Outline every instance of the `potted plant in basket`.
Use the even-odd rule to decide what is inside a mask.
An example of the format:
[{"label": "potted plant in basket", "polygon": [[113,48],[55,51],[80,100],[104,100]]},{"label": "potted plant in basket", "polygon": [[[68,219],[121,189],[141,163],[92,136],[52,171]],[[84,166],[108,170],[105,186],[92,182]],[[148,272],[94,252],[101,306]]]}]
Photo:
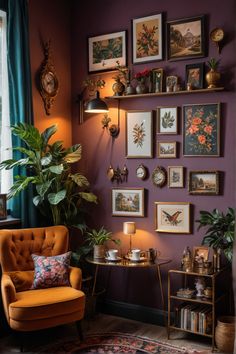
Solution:
[{"label": "potted plant in basket", "polygon": [[198,230],[203,227],[208,227],[208,228],[202,241],[202,244],[208,245],[212,247],[216,252],[218,249],[223,251],[225,255],[229,262],[232,262],[233,254],[233,246],[235,231],[235,209],[231,208],[228,208],[225,214],[217,209],[215,209],[211,212],[205,211],[200,211],[200,219],[195,221],[199,223]]},{"label": "potted plant in basket", "polygon": [[108,231],[102,226],[99,230],[93,229],[92,230],[87,232],[87,239],[88,245],[93,247],[94,257],[95,258],[104,258],[105,256],[105,244],[107,241],[111,241],[118,245],[120,244],[120,240],[118,239],[113,239],[112,237],[112,233]]}]

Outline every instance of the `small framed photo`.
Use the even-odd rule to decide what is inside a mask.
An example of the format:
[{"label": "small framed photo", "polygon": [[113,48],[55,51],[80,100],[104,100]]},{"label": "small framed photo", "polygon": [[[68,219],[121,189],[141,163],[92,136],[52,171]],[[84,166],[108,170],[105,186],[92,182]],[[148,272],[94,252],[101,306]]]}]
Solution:
[{"label": "small framed photo", "polygon": [[132,38],[133,62],[134,64],[153,61],[159,60],[163,60],[163,53],[162,46],[163,48],[162,39],[162,13],[154,15],[140,18],[132,20]]},{"label": "small framed photo", "polygon": [[178,132],[178,107],[157,107],[157,134],[177,134]]},{"label": "small framed photo", "polygon": [[187,84],[189,84],[191,85],[191,89],[202,89],[204,86],[204,63],[200,63],[196,64],[192,64],[186,65],[186,77],[185,75],[186,88],[187,90]]},{"label": "small framed photo", "polygon": [[158,141],[157,144],[157,156],[160,158],[176,158],[177,153],[176,150],[176,142],[166,142]]},{"label": "small framed photo", "polygon": [[5,194],[0,194],[0,220],[8,219],[7,218],[7,214],[6,199],[7,195]]},{"label": "small framed photo", "polygon": [[173,233],[191,233],[190,226],[190,203],[182,202],[155,202],[155,212],[156,230],[154,230],[158,232]]},{"label": "small framed photo", "polygon": [[220,155],[220,104],[218,103],[207,104],[194,104],[184,105],[182,109],[183,119],[183,156],[197,156],[216,157]]},{"label": "small framed photo", "polygon": [[205,57],[205,28],[204,30],[205,22],[205,16],[197,16],[199,17],[186,18],[172,21],[168,21],[166,25],[167,41],[167,56],[168,60],[183,60],[198,57]]},{"label": "small framed photo", "polygon": [[118,32],[107,34],[91,37],[88,38],[88,46],[89,68],[89,73],[94,72],[113,70],[116,70],[117,60],[121,66],[126,66],[127,62],[126,37],[126,31]]},{"label": "small framed photo", "polygon": [[169,87],[173,88],[174,86],[178,84],[178,76],[177,76],[171,75],[173,76],[167,76],[166,79],[166,88]]},{"label": "small framed photo", "polygon": [[189,194],[198,195],[218,195],[219,193],[219,171],[189,171],[188,184],[188,188]]},{"label": "small framed photo", "polygon": [[113,188],[112,191],[112,216],[144,217],[144,189],[142,188]]},{"label": "small framed photo", "polygon": [[204,261],[208,261],[209,253],[209,247],[203,246],[197,246],[193,248],[193,261],[197,263],[198,263],[202,260]]},{"label": "small framed photo", "polygon": [[152,69],[152,84],[153,92],[158,93],[163,91],[163,78],[164,72],[162,68],[158,68],[156,69]]},{"label": "small framed photo", "polygon": [[126,158],[152,158],[153,154],[153,111],[127,111],[126,114]]},{"label": "small framed photo", "polygon": [[171,188],[183,188],[184,186],[184,167],[182,166],[169,166],[168,169],[168,187]]}]

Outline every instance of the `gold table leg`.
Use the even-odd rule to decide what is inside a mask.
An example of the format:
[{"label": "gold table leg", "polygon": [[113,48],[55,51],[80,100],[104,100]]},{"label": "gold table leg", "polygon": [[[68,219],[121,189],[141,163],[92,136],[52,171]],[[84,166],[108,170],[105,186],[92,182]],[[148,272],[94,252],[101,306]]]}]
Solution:
[{"label": "gold table leg", "polygon": [[95,269],[94,280],[92,292],[92,296],[94,296],[95,292],[96,284],[97,280],[97,276],[98,270],[99,265],[97,264]]},{"label": "gold table leg", "polygon": [[157,264],[157,271],[159,282],[161,294],[162,304],[164,317],[165,325],[167,329],[167,333],[168,333],[167,318],[166,320],[165,310],[165,306],[164,295],[163,290],[162,279],[161,275],[160,266],[161,265]]}]

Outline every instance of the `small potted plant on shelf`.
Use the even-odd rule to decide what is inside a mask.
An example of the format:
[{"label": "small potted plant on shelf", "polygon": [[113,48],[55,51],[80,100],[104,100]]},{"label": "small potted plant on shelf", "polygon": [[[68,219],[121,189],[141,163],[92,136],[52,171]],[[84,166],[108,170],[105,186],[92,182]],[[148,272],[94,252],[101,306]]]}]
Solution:
[{"label": "small potted plant on shelf", "polygon": [[147,81],[147,80],[150,76],[151,71],[147,69],[144,70],[136,73],[134,77],[138,82],[137,86],[136,87],[136,93],[139,94],[143,94],[148,92]]},{"label": "small potted plant on shelf", "polygon": [[120,244],[120,240],[118,239],[113,239],[112,237],[112,233],[108,231],[102,226],[99,230],[93,229],[92,230],[87,232],[87,241],[89,245],[89,246],[93,246],[93,250],[94,258],[104,258],[105,256],[105,244],[107,241],[111,241],[118,245]]},{"label": "small potted plant on shelf", "polygon": [[202,245],[203,244],[210,246],[217,252],[217,250],[222,250],[229,262],[232,262],[233,254],[233,246],[235,230],[235,209],[231,208],[228,208],[225,214],[217,209],[215,209],[211,212],[205,211],[200,211],[200,219],[195,221],[199,223],[198,230],[203,227],[208,227],[208,228],[202,241]]},{"label": "small potted plant on shelf", "polygon": [[207,88],[216,88],[219,82],[221,75],[217,70],[219,64],[219,60],[214,59],[216,58],[212,58],[206,63],[209,68],[210,69],[206,75],[206,80],[208,85]]}]

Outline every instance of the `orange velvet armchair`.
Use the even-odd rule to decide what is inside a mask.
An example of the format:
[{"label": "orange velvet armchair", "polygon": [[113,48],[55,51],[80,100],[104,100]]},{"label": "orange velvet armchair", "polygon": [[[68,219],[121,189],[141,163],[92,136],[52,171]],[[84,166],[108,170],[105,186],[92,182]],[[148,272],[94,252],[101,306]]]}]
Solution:
[{"label": "orange velvet armchair", "polygon": [[31,255],[34,254],[45,256],[55,256],[67,252],[68,248],[68,229],[64,226],[54,226],[50,227],[12,230],[0,230],[0,261],[2,269],[2,278],[1,282],[2,300],[6,318],[10,327],[15,330],[20,331],[31,331],[38,330],[76,321],[81,339],[82,335],[80,325],[80,320],[84,317],[85,301],[85,295],[81,290],[82,276],[80,268],[69,267],[69,276],[70,286],[62,286],[43,289],[30,289],[32,285],[34,277],[34,264]]}]

